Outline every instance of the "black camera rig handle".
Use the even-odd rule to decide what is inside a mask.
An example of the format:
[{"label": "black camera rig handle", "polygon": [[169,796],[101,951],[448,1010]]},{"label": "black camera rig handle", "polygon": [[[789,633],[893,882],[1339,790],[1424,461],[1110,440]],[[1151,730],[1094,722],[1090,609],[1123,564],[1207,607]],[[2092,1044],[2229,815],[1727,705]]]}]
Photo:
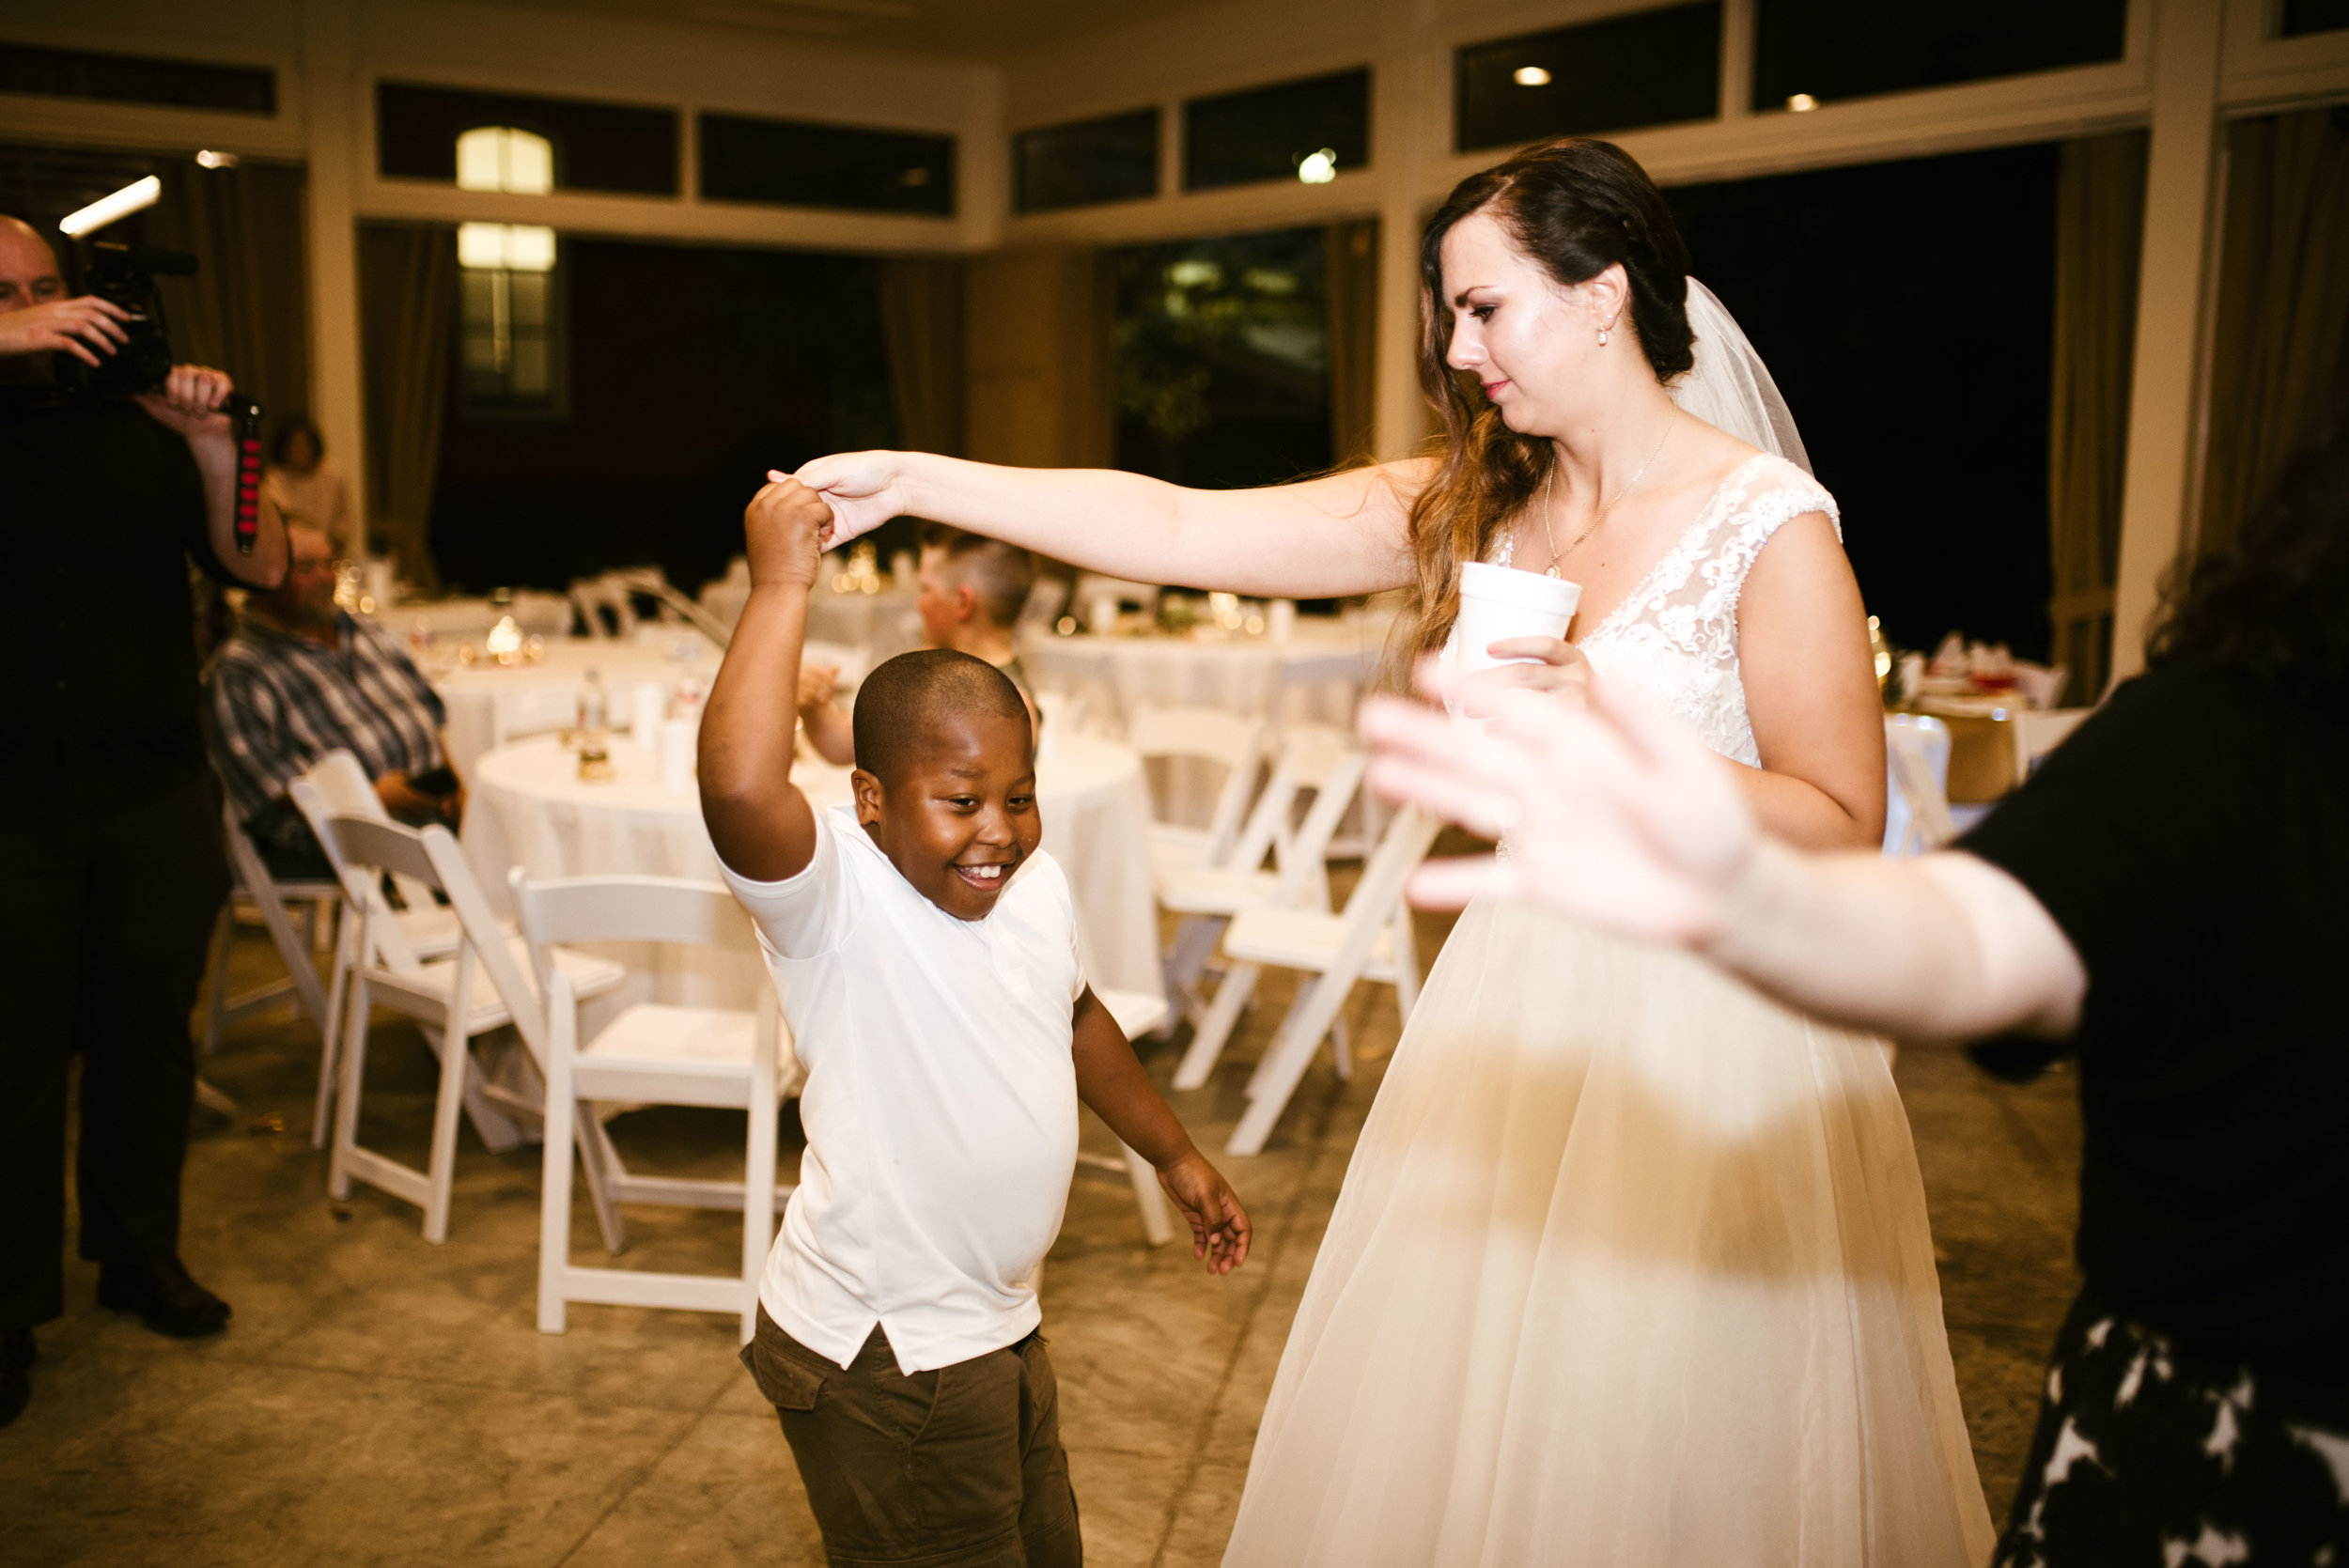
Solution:
[{"label": "black camera rig handle", "polygon": [[251,554],[257,536],[262,466],[261,426],[263,411],[261,404],[239,392],[232,392],[219,411],[229,416],[237,463],[234,534],[239,553]]}]

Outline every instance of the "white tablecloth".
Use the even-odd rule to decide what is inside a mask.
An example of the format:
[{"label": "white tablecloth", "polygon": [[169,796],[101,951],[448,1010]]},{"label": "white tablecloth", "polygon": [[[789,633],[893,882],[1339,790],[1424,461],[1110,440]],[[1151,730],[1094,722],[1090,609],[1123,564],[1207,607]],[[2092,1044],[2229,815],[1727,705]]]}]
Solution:
[{"label": "white tablecloth", "polygon": [[1022,661],[1036,690],[1088,696],[1090,707],[1111,703],[1118,724],[1140,704],[1208,706],[1275,719],[1276,722],[1315,722],[1348,727],[1362,686],[1376,674],[1390,622],[1384,619],[1304,617],[1287,641],[1237,634],[1218,641],[1185,635],[1143,636],[1030,634],[1021,644]]},{"label": "white tablecloth", "polygon": [[[921,645],[922,634],[914,592],[888,589],[875,594],[835,593],[820,586],[809,598],[808,638],[870,651],[870,662],[875,664]],[[734,617],[739,620],[739,609],[737,605]]]},{"label": "white tablecloth", "polygon": [[[425,670],[447,708],[446,736],[452,765],[470,782],[481,756],[507,740],[573,725],[579,689],[590,668],[598,673],[607,695],[607,721],[615,730],[631,727],[633,686],[642,681],[671,687],[691,678],[706,689],[718,669],[720,651],[691,628],[647,628],[630,643],[568,638],[548,642],[542,660],[506,665],[485,662],[451,667],[442,665],[437,650]],[[847,649],[810,648],[810,662],[847,657]]]},{"label": "white tablecloth", "polygon": [[403,644],[419,629],[428,636],[477,640],[493,627],[502,613],[512,613],[522,631],[552,638],[568,636],[574,621],[573,608],[568,596],[550,592],[518,591],[509,606],[502,609],[486,597],[413,601],[378,608],[372,618]]},{"label": "white tablecloth", "polygon": [[[461,840],[477,877],[500,910],[508,908],[507,872],[517,864],[534,877],[637,873],[718,881],[718,865],[694,793],[664,791],[654,754],[619,737],[611,750],[617,778],[602,784],[579,781],[575,755],[554,736],[543,736],[503,746],[478,759]],[[1145,844],[1148,811],[1138,757],[1120,744],[1078,737],[1061,737],[1038,761],[1038,803],[1044,818],[1044,843],[1068,877],[1095,981],[1120,989],[1163,994],[1158,932]],[[754,993],[755,972],[729,971],[719,955],[667,955],[659,970],[663,1001],[740,1006]],[[848,770],[802,761],[793,774],[818,810],[849,798]]]}]

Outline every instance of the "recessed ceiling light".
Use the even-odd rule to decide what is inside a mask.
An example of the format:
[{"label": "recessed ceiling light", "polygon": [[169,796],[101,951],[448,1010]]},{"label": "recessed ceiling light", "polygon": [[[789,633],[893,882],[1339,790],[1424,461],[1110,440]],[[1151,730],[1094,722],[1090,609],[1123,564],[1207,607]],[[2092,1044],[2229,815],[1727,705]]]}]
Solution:
[{"label": "recessed ceiling light", "polygon": [[1548,85],[1552,80],[1550,71],[1539,66],[1525,66],[1515,70],[1512,80],[1517,85],[1527,86],[1537,86]]},{"label": "recessed ceiling light", "polygon": [[1807,112],[1819,108],[1819,101],[1814,97],[1807,93],[1796,93],[1787,100],[1786,108],[1793,112]]},{"label": "recessed ceiling light", "polygon": [[237,167],[240,161],[238,155],[232,152],[207,148],[198,151],[194,159],[201,167],[213,170]]},{"label": "recessed ceiling light", "polygon": [[1337,166],[1337,155],[1333,149],[1324,147],[1302,157],[1299,163],[1298,174],[1300,181],[1309,184],[1328,183],[1334,179]]}]

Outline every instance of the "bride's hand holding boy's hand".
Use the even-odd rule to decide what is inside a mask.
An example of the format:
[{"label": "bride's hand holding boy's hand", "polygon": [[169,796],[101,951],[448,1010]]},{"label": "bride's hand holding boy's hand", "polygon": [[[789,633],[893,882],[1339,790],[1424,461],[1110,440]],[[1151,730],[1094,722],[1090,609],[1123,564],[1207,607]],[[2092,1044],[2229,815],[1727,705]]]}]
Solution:
[{"label": "bride's hand holding boy's hand", "polygon": [[747,560],[753,587],[786,586],[812,592],[818,576],[822,536],[832,516],[822,499],[792,478],[772,479],[755,494],[744,512]]},{"label": "bride's hand holding boy's hand", "polygon": [[[832,528],[823,544],[833,549],[911,509],[903,489],[903,453],[881,450],[829,455],[802,465],[792,477],[820,496],[831,509]],[[770,478],[783,477],[770,472]]]},{"label": "bride's hand holding boy's hand", "polygon": [[1462,678],[1486,689],[1519,689],[1543,692],[1575,706],[1588,704],[1592,667],[1580,649],[1562,639],[1546,637],[1507,638],[1491,644],[1486,651],[1493,657],[1518,661],[1493,666]]},{"label": "bride's hand holding boy's hand", "polygon": [[1187,1219],[1194,1237],[1194,1258],[1205,1261],[1209,1271],[1222,1277],[1245,1261],[1252,1237],[1252,1223],[1237,1198],[1221,1173],[1194,1148],[1159,1169],[1159,1181]]}]

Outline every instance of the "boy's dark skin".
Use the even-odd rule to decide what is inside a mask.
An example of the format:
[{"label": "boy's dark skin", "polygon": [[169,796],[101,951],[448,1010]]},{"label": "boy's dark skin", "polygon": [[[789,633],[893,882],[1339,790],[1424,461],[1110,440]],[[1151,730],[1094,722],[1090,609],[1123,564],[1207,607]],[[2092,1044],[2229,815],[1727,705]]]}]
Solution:
[{"label": "boy's dark skin", "polygon": [[[814,809],[789,778],[807,610],[832,514],[823,500],[793,480],[781,478],[761,489],[744,512],[752,591],[707,704],[699,734],[699,780],[705,819],[722,861],[748,878],[770,882],[797,875],[812,862],[817,842]],[[1012,874],[1041,844],[1030,725],[1009,716],[947,713],[935,718],[897,778],[884,778],[860,768],[851,775],[858,819],[869,837],[917,892],[957,919],[975,922],[991,911]],[[1250,1219],[1226,1182],[1198,1151],[1147,1078],[1112,1017],[1088,987],[1075,1004],[1072,1050],[1079,1095],[1126,1143],[1148,1159],[1194,1234],[1194,1256],[1221,1276],[1245,1261],[1251,1239]]]}]

